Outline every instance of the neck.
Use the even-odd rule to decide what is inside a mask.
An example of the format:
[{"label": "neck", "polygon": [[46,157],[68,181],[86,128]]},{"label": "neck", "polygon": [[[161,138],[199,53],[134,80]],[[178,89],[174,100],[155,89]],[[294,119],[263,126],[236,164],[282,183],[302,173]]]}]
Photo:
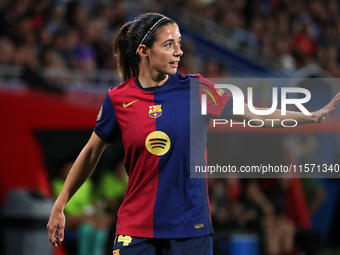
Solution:
[{"label": "neck", "polygon": [[163,73],[146,71],[140,70],[140,72],[138,78],[143,88],[153,87],[157,86],[161,86],[166,82],[168,78],[168,74]]}]

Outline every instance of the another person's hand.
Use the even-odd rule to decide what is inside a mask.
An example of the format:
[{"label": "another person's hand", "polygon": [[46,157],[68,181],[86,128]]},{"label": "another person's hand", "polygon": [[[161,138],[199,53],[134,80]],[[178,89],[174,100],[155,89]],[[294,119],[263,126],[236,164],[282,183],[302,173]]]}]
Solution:
[{"label": "another person's hand", "polygon": [[60,245],[64,238],[65,220],[65,216],[62,210],[59,211],[53,208],[48,222],[47,227],[49,238],[49,240],[54,247],[58,247]]},{"label": "another person's hand", "polygon": [[315,118],[315,122],[319,124],[323,122],[329,114],[329,113],[333,111],[338,103],[339,103],[340,99],[340,91],[326,106],[317,111],[312,113],[313,114]]}]

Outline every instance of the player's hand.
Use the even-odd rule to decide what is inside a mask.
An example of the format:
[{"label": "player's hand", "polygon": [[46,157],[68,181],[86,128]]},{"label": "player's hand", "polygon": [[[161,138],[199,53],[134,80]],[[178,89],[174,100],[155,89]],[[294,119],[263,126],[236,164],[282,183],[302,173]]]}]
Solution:
[{"label": "player's hand", "polygon": [[324,121],[329,114],[329,113],[333,111],[338,103],[339,103],[340,99],[340,91],[326,106],[315,112],[313,112],[313,116],[315,117],[315,122],[320,124],[320,123],[324,122]]},{"label": "player's hand", "polygon": [[49,240],[54,247],[58,247],[60,245],[64,238],[65,218],[63,211],[57,211],[53,209],[52,210],[49,221],[47,225],[48,234],[49,236]]}]

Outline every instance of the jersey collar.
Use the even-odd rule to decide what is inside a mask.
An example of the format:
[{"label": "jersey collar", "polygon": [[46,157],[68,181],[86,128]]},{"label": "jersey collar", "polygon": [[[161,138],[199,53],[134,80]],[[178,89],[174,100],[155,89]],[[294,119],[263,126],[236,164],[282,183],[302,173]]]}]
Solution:
[{"label": "jersey collar", "polygon": [[163,88],[172,82],[174,75],[168,75],[168,79],[167,80],[163,85],[159,86],[144,88],[142,86],[137,76],[135,79],[135,84],[141,89],[145,91],[153,91]]}]

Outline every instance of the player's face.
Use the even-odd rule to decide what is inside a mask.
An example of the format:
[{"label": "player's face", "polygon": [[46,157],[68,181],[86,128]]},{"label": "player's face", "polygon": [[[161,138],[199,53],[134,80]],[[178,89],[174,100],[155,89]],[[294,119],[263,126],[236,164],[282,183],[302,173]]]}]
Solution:
[{"label": "player's face", "polygon": [[172,74],[176,74],[180,58],[183,54],[183,51],[181,49],[181,35],[177,24],[169,24],[161,27],[157,30],[157,38],[153,46],[149,51],[149,61],[151,69],[159,73]]}]

